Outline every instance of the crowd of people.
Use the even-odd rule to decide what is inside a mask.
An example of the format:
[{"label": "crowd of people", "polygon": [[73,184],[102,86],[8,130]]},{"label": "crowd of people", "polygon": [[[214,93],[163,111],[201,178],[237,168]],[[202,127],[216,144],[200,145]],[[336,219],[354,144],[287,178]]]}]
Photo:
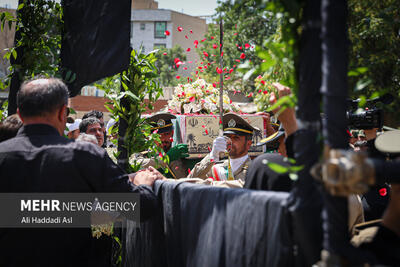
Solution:
[{"label": "crowd of people", "polygon": [[[173,145],[174,127],[172,122],[176,116],[166,113],[155,114],[147,119],[153,131],[157,130],[161,141],[159,145],[169,158],[169,162],[159,166],[155,158],[147,158],[144,152],[139,158],[143,168],[137,173],[127,174],[109,158],[104,147],[113,146],[111,128],[119,126],[111,119],[106,126],[102,112],[93,110],[87,113],[80,119],[70,120],[68,105],[68,90],[64,83],[57,79],[38,79],[23,83],[18,94],[18,113],[7,117],[0,125],[0,192],[138,192],[141,197],[141,215],[144,220],[156,211],[158,203],[152,190],[152,186],[157,179],[165,179],[170,173],[172,179],[227,187],[289,192],[293,186],[293,182],[288,173],[278,173],[269,168],[267,163],[272,162],[287,168],[290,164],[287,159],[293,157],[292,138],[297,129],[297,122],[294,108],[274,111],[280,124],[275,125],[270,122],[270,113],[262,112],[257,114],[264,118],[268,136],[257,144],[275,150],[275,153],[265,153],[252,160],[248,153],[254,132],[262,130],[251,125],[239,115],[231,113],[223,115],[223,136],[216,137],[210,152],[189,171],[184,160],[188,155],[188,146],[184,144]],[[48,259],[43,259],[43,267],[53,258],[73,264],[86,262],[90,264],[90,235],[81,229],[55,230],[37,233],[12,229],[1,229],[0,244],[2,253],[15,253],[11,240],[19,239],[23,249],[27,254],[23,257],[2,257],[0,266],[17,266],[37,258],[41,250],[52,256]],[[352,195],[348,197],[349,213],[348,229],[353,236],[357,231],[357,227],[366,221],[381,219],[389,202],[390,184],[376,184],[369,192],[363,195]],[[380,129],[358,129],[349,131],[349,149],[377,153],[372,144]],[[274,83],[280,97],[291,94],[290,88]],[[272,95],[271,102],[276,102],[276,96]],[[49,250],[48,244],[54,244]],[[69,257],[72,253],[78,256]]]}]

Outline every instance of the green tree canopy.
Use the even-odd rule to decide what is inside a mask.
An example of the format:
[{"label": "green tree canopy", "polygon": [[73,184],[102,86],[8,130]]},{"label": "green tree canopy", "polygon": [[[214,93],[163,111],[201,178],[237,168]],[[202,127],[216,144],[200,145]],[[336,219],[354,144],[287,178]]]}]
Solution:
[{"label": "green tree canopy", "polygon": [[372,97],[388,92],[392,94],[395,98],[394,104],[384,106],[387,115],[387,122],[393,126],[398,126],[400,121],[400,113],[394,112],[400,109],[400,37],[400,14],[399,12],[400,0],[384,0],[380,1],[366,0],[362,1],[352,0],[348,0],[349,14],[348,20],[349,26],[349,37],[351,42],[350,51],[350,66],[349,64],[350,74],[350,93],[352,97]]},{"label": "green tree canopy", "polygon": [[224,30],[223,43],[224,76],[226,85],[237,90],[252,91],[254,88],[253,79],[249,79],[248,83],[242,83],[242,74],[236,71],[237,67],[248,60],[260,64],[262,60],[256,54],[255,47],[263,44],[264,40],[276,32],[277,19],[272,13],[259,8],[259,3],[254,0],[242,1],[238,4],[230,1],[218,1],[217,16],[214,20],[214,24],[209,24],[208,30],[203,40],[199,40],[199,44],[197,51],[202,59],[203,64],[199,65],[205,74],[199,74],[207,77],[208,82],[219,83],[219,74],[216,69],[220,67],[219,61],[220,33],[219,22],[222,17],[223,25]]},{"label": "green tree canopy", "polygon": [[177,45],[170,49],[164,48],[160,48],[156,55],[157,59],[156,63],[155,63],[160,75],[160,84],[163,86],[170,86],[170,87],[178,85],[178,80],[176,78],[178,70],[177,65],[176,67],[175,59],[179,59],[182,63],[186,60],[186,56],[183,49]]}]

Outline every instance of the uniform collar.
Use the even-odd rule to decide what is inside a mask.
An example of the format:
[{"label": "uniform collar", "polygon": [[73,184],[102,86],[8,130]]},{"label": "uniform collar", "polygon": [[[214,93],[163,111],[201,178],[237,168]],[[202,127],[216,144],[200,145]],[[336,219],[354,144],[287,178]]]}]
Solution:
[{"label": "uniform collar", "polygon": [[23,125],[19,130],[17,134],[17,138],[19,136],[40,135],[56,135],[60,136],[59,132],[52,126],[47,124],[30,124],[26,125]]}]

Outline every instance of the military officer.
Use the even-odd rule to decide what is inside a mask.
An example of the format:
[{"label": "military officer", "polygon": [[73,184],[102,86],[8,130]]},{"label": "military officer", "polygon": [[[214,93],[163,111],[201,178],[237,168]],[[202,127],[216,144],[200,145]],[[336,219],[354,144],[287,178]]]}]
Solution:
[{"label": "military officer", "polygon": [[[223,116],[223,135],[225,136],[217,137],[213,142],[212,151],[198,163],[195,166],[187,178],[193,178],[195,177],[205,179],[212,177],[217,181],[232,180],[230,179],[238,180],[241,184],[243,186],[245,179],[246,173],[251,162],[248,152],[251,146],[252,142],[253,133],[258,130],[241,117],[233,113],[228,113]],[[220,154],[227,151],[229,155],[228,159],[220,161]]]},{"label": "military officer", "polygon": [[186,177],[188,173],[188,170],[183,162],[183,158],[188,157],[188,149],[187,144],[179,144],[173,147],[172,147],[174,132],[172,121],[177,116],[167,113],[158,113],[148,118],[147,120],[152,127],[150,131],[156,131],[160,135],[160,139],[161,143],[157,145],[159,145],[164,151],[169,158],[169,164],[164,163],[161,159],[157,160],[153,158],[141,158],[137,160],[142,164],[143,169],[152,166],[158,168],[168,169],[167,177],[172,178],[176,179]]}]

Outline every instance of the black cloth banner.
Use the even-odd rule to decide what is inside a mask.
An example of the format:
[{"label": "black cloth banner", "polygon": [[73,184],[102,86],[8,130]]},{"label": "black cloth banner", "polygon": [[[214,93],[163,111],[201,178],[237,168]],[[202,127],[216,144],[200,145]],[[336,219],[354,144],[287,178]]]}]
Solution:
[{"label": "black cloth banner", "polygon": [[157,181],[155,185],[155,192],[163,203],[159,215],[146,222],[140,224],[140,228],[136,228],[133,222],[128,222],[123,235],[124,239],[123,266],[189,266],[193,267],[214,266],[293,266],[293,255],[288,216],[285,205],[289,193],[281,192],[255,191],[244,189],[231,189],[184,183],[165,181]]},{"label": "black cloth banner", "polygon": [[130,58],[130,32],[131,0],[104,0],[100,1],[96,0],[62,0],[64,19],[64,29],[62,38],[61,55],[61,62],[63,73],[63,77],[69,88],[71,97],[76,96],[80,91],[82,87],[105,77],[110,76],[123,71],[128,67]]}]

